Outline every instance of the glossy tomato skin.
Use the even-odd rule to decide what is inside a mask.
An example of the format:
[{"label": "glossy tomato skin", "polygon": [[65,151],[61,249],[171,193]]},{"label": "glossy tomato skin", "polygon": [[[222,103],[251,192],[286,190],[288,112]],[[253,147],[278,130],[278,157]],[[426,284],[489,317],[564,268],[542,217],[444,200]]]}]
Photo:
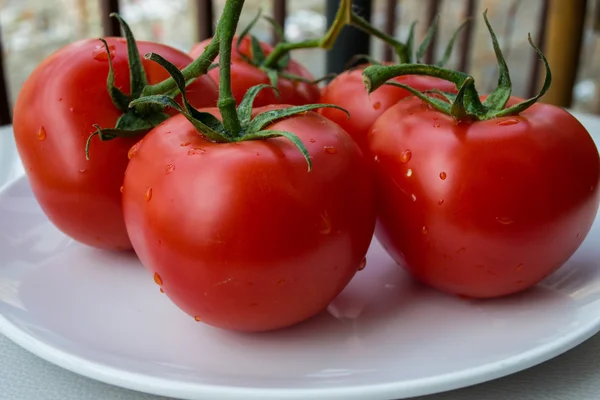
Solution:
[{"label": "glossy tomato skin", "polygon": [[[123,220],[120,189],[128,159],[127,152],[140,138],[123,139],[101,142],[95,137],[90,143],[90,160],[86,160],[84,151],[87,138],[95,130],[94,123],[104,127],[113,127],[121,114],[111,101],[106,88],[106,79],[108,72],[108,57],[100,41],[91,39],[73,43],[57,51],[38,66],[23,85],[14,109],[14,131],[17,148],[36,199],[52,223],[65,234],[78,241],[94,247],[116,250],[131,249]],[[120,38],[106,38],[113,57],[116,86],[129,93],[129,75],[126,42]],[[201,77],[189,86],[189,98],[197,107],[215,105],[218,95],[216,85],[209,78]],[[185,53],[162,44],[138,41],[139,53],[157,52],[180,68],[192,61]],[[168,77],[167,73],[155,62],[143,60],[150,84],[156,83]]]},{"label": "glossy tomato skin", "polygon": [[572,115],[554,106],[537,104],[517,116],[472,123],[459,123],[413,98],[399,103],[384,113],[374,124],[368,137],[373,160],[379,214],[376,235],[393,259],[418,279],[444,292],[475,298],[492,298],[521,291],[534,285],[560,267],[579,247],[592,226],[599,204],[598,186],[600,165],[597,148],[586,130]]},{"label": "glossy tomato skin", "polygon": [[367,161],[351,138],[336,125],[314,112],[277,122],[267,129],[293,131],[306,145],[312,157],[313,169],[307,173],[307,163],[300,153],[287,139],[279,138],[223,144],[209,142],[197,133],[185,118],[177,116],[157,127],[144,138],[128,166],[124,183],[123,201],[126,224],[136,253],[169,298],[186,313],[210,325],[235,331],[263,331],[281,328],[300,322],[320,312],[348,283],[360,267],[372,238],[375,220],[372,180],[365,167]]},{"label": "glossy tomato skin", "polygon": [[[357,68],[341,73],[323,88],[320,103],[335,104],[347,110],[350,114],[350,118],[340,110],[332,108],[319,109],[320,114],[337,123],[350,134],[363,150],[367,151],[367,135],[375,120],[389,108],[404,98],[411,96],[409,92],[401,88],[388,85],[382,86],[369,95],[366,90],[362,75],[363,68]],[[417,90],[422,91],[437,89],[447,92],[456,93],[456,88],[454,84],[445,80],[426,76],[408,75],[394,78],[393,81],[408,85]]]},{"label": "glossy tomato skin", "polygon": [[[237,37],[235,37],[231,63],[231,83],[233,95],[239,105],[248,89],[259,84],[270,84],[270,80],[265,72],[258,68],[249,64],[242,58],[241,54],[251,57],[252,53],[249,37],[245,37],[240,44],[239,48],[236,50]],[[304,82],[292,81],[288,79],[279,78],[277,87],[279,91],[279,97],[270,89],[262,90],[257,96],[253,104],[258,107],[274,104],[302,105],[315,103],[319,102],[320,92],[318,85]],[[310,72],[300,64],[292,59],[284,72],[311,80],[315,79]],[[189,53],[192,58],[197,58],[212,39],[208,39],[193,46]],[[219,85],[219,68],[214,68],[207,73]],[[268,55],[273,51],[273,47],[261,41],[262,50]],[[219,62],[217,57],[214,62]]]}]

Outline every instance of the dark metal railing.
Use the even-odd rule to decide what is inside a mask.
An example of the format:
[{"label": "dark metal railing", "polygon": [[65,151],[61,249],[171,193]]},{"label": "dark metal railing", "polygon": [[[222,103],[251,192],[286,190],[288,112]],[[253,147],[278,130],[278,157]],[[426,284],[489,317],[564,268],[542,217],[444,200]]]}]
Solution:
[{"label": "dark metal railing", "polygon": [[[339,72],[350,58],[356,54],[363,54],[369,50],[369,39],[361,32],[354,28],[345,28],[339,40],[331,51],[327,61],[327,72]],[[476,0],[464,0],[463,18],[471,17],[461,36],[459,44],[458,68],[463,71],[468,72],[474,31]],[[197,24],[197,37],[200,41],[213,35],[214,25],[214,9],[212,0],[195,0]],[[121,35],[117,20],[109,17],[110,12],[119,12],[119,0],[99,0],[101,7],[103,30],[105,35],[110,36]],[[9,124],[11,120],[5,75],[2,45],[0,40],[0,125]],[[385,8],[387,17],[385,22],[384,31],[392,36],[397,28],[397,18],[401,11],[401,0],[386,0]],[[547,35],[546,24],[551,0],[543,0],[535,40],[542,46]],[[540,70],[536,55],[529,74],[527,94],[532,96],[539,87]],[[273,17],[279,24],[284,25],[287,12],[287,0],[273,0]],[[427,0],[427,22],[431,23],[440,10],[442,0]],[[370,18],[372,0],[353,0],[361,9],[362,15],[366,18]],[[434,36],[430,49],[426,55],[425,62],[433,62],[437,44]],[[328,14],[332,14],[337,8],[338,0],[326,0]],[[385,61],[391,61],[393,54],[388,45],[382,54]]]}]

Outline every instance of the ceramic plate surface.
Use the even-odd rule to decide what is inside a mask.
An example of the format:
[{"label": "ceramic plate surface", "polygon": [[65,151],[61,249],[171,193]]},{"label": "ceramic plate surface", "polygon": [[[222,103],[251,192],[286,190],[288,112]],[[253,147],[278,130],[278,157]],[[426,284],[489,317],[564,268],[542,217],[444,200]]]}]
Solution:
[{"label": "ceramic plate surface", "polygon": [[[59,233],[48,221],[34,199],[26,179],[21,177],[0,192],[0,331],[31,352],[66,369],[108,383],[140,391],[186,399],[308,399],[397,399],[449,390],[493,379],[533,366],[570,349],[600,330],[600,221],[596,222],[583,245],[566,265],[534,289],[519,295],[492,301],[468,301],[440,294],[412,282],[390,259],[375,240],[369,252],[367,269],[361,271],[327,311],[304,323],[282,331],[259,334],[238,334],[205,326],[179,311],[158,289],[134,255],[99,251],[76,243]],[[583,119],[590,130],[600,131],[596,119]]]}]

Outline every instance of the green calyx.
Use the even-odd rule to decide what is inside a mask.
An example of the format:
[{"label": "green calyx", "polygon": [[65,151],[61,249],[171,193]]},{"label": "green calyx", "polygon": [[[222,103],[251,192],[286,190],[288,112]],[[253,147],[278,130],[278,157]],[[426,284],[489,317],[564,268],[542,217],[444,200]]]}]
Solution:
[{"label": "green calyx", "polygon": [[[517,115],[530,107],[547,92],[551,84],[552,77],[548,62],[541,50],[532,42],[531,35],[528,36],[529,43],[539,55],[545,67],[546,74],[543,86],[536,96],[507,108],[506,105],[511,95],[512,87],[509,70],[492,27],[488,19],[486,10],[483,15],[487,27],[490,34],[498,65],[499,74],[497,88],[482,102],[475,88],[474,78],[467,74],[443,68],[435,65],[409,64],[389,66],[373,65],[366,68],[363,72],[363,76],[366,89],[370,93],[385,84],[403,88],[438,110],[459,120],[486,120],[506,116]],[[403,75],[422,75],[434,77],[446,80],[455,84],[459,93],[455,95],[443,93],[438,91],[420,92],[406,85],[395,82],[388,82],[388,80]]]},{"label": "green calyx", "polygon": [[[279,120],[295,115],[320,108],[328,107],[340,109],[347,112],[340,107],[328,104],[313,104],[266,111],[252,118],[253,102],[259,92],[266,88],[277,89],[270,85],[264,84],[258,85],[249,89],[240,103],[235,110],[236,114],[234,118],[238,123],[233,124],[240,129],[232,129],[211,114],[197,110],[188,103],[184,90],[185,80],[181,72],[172,64],[157,54],[151,53],[145,57],[156,62],[168,71],[182,93],[183,107],[176,102],[170,97],[165,95],[151,95],[134,100],[130,103],[130,107],[136,107],[142,105],[152,105],[175,108],[187,118],[201,134],[210,140],[219,143],[238,142],[250,140],[262,140],[275,137],[284,137],[292,142],[306,159],[309,172],[313,166],[307,149],[300,139],[292,132],[264,129],[267,126]],[[229,117],[222,115],[224,120]]]}]

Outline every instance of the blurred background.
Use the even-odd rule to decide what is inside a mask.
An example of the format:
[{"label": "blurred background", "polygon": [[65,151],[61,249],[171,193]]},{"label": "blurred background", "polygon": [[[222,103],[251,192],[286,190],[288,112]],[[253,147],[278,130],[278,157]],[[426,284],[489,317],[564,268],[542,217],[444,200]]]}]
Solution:
[{"label": "blurred background", "polygon": [[[356,10],[381,29],[394,34],[400,40],[405,40],[411,22],[417,19],[417,43],[422,39],[429,22],[437,12],[440,16],[440,27],[432,60],[440,58],[449,37],[465,17],[472,16],[470,27],[463,32],[448,66],[465,70],[472,74],[480,91],[488,91],[494,87],[496,78],[496,62],[481,14],[486,8],[510,67],[515,95],[528,96],[538,88],[542,73],[539,60],[526,39],[530,31],[534,40],[542,45],[550,60],[555,78],[553,91],[543,100],[581,111],[600,114],[600,54],[597,50],[600,44],[600,0],[380,0],[356,0]],[[38,63],[57,49],[80,38],[95,37],[112,32],[110,22],[106,20],[107,11],[116,7],[130,25],[137,39],[160,41],[186,51],[201,38],[209,35],[226,0],[48,0],[0,0],[0,20],[4,73],[10,110],[23,82]],[[247,0],[240,26],[245,26],[261,7],[265,14],[276,15],[284,24],[287,41],[297,41],[321,36],[327,28],[327,10],[334,11],[336,0]],[[329,71],[336,70],[340,57],[346,57],[353,49],[360,54],[365,50],[359,39],[348,46],[350,34],[346,36],[346,49],[337,49],[329,56],[322,50],[302,50],[293,53],[293,57],[309,68],[317,78]],[[369,39],[367,50],[379,60],[391,57],[378,39]],[[272,28],[263,21],[252,31],[260,40],[272,41]]]}]

